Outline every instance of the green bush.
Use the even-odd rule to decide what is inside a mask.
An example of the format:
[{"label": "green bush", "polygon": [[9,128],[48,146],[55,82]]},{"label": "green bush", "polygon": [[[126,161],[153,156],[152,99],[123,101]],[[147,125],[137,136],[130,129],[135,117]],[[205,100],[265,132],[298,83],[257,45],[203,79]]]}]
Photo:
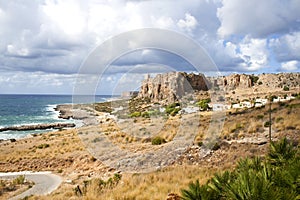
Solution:
[{"label": "green bush", "polygon": [[270,127],[271,123],[270,121],[267,121],[264,123],[264,127]]},{"label": "green bush", "polygon": [[245,200],[259,200],[280,199],[284,199],[288,200],[293,199],[299,199],[300,193],[299,187],[300,185],[300,163],[299,150],[295,148],[284,137],[284,139],[274,143],[272,142],[266,159],[264,160],[260,157],[256,157],[252,159],[243,159],[239,161],[237,167],[232,172],[228,171],[214,175],[206,184],[200,185],[198,179],[194,184],[193,182],[188,185],[188,189],[181,189],[182,199],[189,200],[208,199],[213,200],[222,199]]},{"label": "green bush", "polygon": [[285,118],[281,117],[277,117],[279,118],[276,118],[276,123],[277,123],[283,120]]},{"label": "green bush", "polygon": [[179,106],[181,105],[178,103],[173,103],[171,104],[167,106],[166,105],[166,109],[165,111],[168,115],[175,116],[181,109]]},{"label": "green bush", "polygon": [[13,184],[16,185],[24,184],[25,180],[25,176],[23,175],[21,175],[17,177],[13,180]]},{"label": "green bush", "polygon": [[44,143],[46,144],[41,144],[37,146],[37,148],[42,149],[47,148],[51,145]]},{"label": "green bush", "polygon": [[140,114],[142,115],[141,116],[145,118],[150,118],[150,116],[149,112],[144,112]]},{"label": "green bush", "polygon": [[251,75],[250,78],[253,84],[254,84],[258,81],[259,77],[254,75]]},{"label": "green bush", "polygon": [[141,116],[141,112],[134,112],[130,114],[131,119],[132,118],[136,117],[140,117]]},{"label": "green bush", "polygon": [[289,91],[289,87],[288,86],[284,86],[283,89],[285,91]]},{"label": "green bush", "polygon": [[199,199],[200,200],[202,199],[201,194],[201,187],[199,183],[199,180],[196,180],[195,184],[194,182],[189,183],[188,188],[189,189],[182,189],[181,191],[182,195],[182,199],[185,200],[195,200]]},{"label": "green bush", "polygon": [[172,116],[176,116],[174,115],[178,114],[178,112],[182,109],[180,108],[174,108],[172,112],[169,114]]},{"label": "green bush", "polygon": [[151,141],[152,145],[160,145],[164,143],[166,143],[165,139],[159,136],[157,136],[153,138],[152,139]]},{"label": "green bush", "polygon": [[255,118],[259,119],[263,119],[264,117],[264,115],[257,115],[257,117]]},{"label": "green bush", "polygon": [[203,100],[202,100],[196,103],[200,108],[202,110],[208,110],[209,108],[208,103],[212,102],[211,101],[211,99],[205,99]]}]

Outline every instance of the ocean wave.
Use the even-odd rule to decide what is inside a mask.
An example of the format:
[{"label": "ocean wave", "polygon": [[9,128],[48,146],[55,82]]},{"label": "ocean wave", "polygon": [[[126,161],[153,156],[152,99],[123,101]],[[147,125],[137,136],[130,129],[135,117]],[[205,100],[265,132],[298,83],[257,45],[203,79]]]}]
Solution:
[{"label": "ocean wave", "polygon": [[49,115],[47,116],[49,116],[53,119],[58,120],[59,118],[59,111],[56,111],[55,108],[56,108],[58,104],[50,104],[45,106],[47,107],[45,108],[48,113],[52,113]]}]

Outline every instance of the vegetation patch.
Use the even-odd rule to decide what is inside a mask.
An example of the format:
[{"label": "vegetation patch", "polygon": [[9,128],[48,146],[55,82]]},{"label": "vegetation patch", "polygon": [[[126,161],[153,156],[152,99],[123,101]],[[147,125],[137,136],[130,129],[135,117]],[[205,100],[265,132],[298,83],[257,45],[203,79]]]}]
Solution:
[{"label": "vegetation patch", "polygon": [[165,112],[169,115],[174,116],[181,110],[180,105],[180,103],[176,102],[178,103],[173,103],[167,106],[166,105],[166,109]]},{"label": "vegetation patch", "polygon": [[209,105],[208,105],[211,101],[211,100],[209,97],[208,99],[204,99],[199,101],[200,102],[195,103],[200,107],[200,109],[204,111],[209,109]]},{"label": "vegetation patch", "polygon": [[36,147],[39,149],[44,149],[50,147],[50,145],[46,143],[42,144],[41,144]]},{"label": "vegetation patch", "polygon": [[0,180],[0,199],[1,197],[1,196],[7,193],[14,192],[18,191],[23,188],[30,188],[34,185],[33,184],[32,182],[25,181],[25,176],[23,175],[21,175],[11,180]]},{"label": "vegetation patch", "polygon": [[[100,194],[102,192],[105,190],[114,188],[120,181],[122,177],[122,175],[118,173],[115,174],[107,180],[106,181],[102,179],[98,178],[90,179],[92,180],[87,180],[83,182],[83,186],[81,188],[78,184],[74,189],[74,191],[77,196],[84,196],[89,195],[88,193],[92,192],[96,192]],[[96,195],[97,197],[97,194]]]},{"label": "vegetation patch", "polygon": [[164,143],[166,143],[165,139],[159,136],[154,137],[151,141],[152,145],[160,145]]},{"label": "vegetation patch", "polygon": [[252,159],[247,158],[239,161],[235,170],[216,174],[205,184],[201,185],[198,180],[189,184],[187,189],[181,189],[182,199],[186,200],[207,199],[213,200],[222,199],[232,199],[236,200],[257,199],[263,200],[276,199],[298,199],[300,194],[299,186],[300,172],[300,163],[299,150],[295,148],[285,139],[275,143],[271,143],[267,158],[264,160],[260,157],[256,157]]}]

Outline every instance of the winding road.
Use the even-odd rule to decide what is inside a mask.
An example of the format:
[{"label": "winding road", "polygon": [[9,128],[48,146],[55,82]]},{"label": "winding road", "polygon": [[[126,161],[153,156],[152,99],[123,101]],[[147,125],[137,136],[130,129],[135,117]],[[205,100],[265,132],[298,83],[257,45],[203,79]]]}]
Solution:
[{"label": "winding road", "polygon": [[56,189],[58,188],[62,181],[62,179],[60,176],[53,174],[50,172],[14,172],[10,173],[0,173],[0,178],[3,179],[9,179],[14,178],[21,175],[25,175],[25,177],[28,181],[32,181],[36,184],[31,188],[24,192],[14,197],[10,198],[10,200],[16,200],[21,199],[27,196],[34,195],[45,195],[50,193]]}]

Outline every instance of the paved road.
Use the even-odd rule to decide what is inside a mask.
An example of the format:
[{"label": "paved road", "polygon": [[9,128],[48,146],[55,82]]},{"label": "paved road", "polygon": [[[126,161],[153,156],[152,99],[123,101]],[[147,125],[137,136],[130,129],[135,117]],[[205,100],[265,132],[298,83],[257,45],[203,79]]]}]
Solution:
[{"label": "paved road", "polygon": [[16,200],[21,199],[27,196],[34,195],[45,195],[50,193],[56,189],[58,188],[62,181],[62,179],[60,176],[53,174],[50,172],[15,172],[13,173],[0,173],[0,178],[14,178],[21,175],[25,175],[25,178],[30,181],[34,182],[35,184],[33,187],[26,191],[10,199],[11,200]]}]

